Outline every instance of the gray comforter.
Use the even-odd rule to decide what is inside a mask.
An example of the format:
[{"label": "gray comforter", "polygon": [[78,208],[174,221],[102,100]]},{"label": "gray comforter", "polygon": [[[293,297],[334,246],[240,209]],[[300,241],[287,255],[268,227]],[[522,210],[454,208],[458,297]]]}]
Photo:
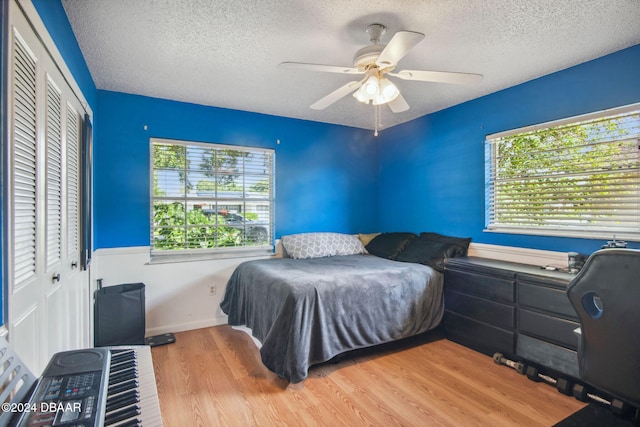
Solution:
[{"label": "gray comforter", "polygon": [[268,369],[293,383],[304,380],[311,365],[326,361],[346,351],[366,347],[415,335],[436,327],[441,321],[444,308],[442,292],[443,280],[442,274],[424,265],[392,261],[371,255],[350,255],[308,259],[295,259],[285,258],[247,261],[239,265],[229,280],[221,308],[227,314],[229,325],[246,325],[263,345],[260,350],[262,361]]}]

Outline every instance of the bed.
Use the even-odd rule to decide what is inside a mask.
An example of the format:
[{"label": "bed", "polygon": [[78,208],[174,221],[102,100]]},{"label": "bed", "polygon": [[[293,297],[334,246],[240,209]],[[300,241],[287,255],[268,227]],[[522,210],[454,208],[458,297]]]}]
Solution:
[{"label": "bed", "polygon": [[[351,235],[338,235],[334,233],[307,233],[283,237],[282,242],[289,257],[248,261],[239,265],[233,273],[227,285],[221,307],[228,316],[228,324],[234,326],[246,326],[261,344],[260,351],[262,361],[267,368],[292,383],[297,383],[307,378],[309,366],[327,361],[344,352],[397,340],[425,332],[439,325],[444,311],[443,292],[443,275],[431,256],[428,261],[422,257],[420,262],[411,262],[401,255],[408,250],[408,257],[415,261],[410,250],[410,242],[420,241],[420,237],[412,233],[385,233],[384,238],[377,236],[365,246],[359,238],[357,243]],[[299,244],[304,240],[316,241],[321,237],[333,243],[326,245]],[[334,245],[336,239],[348,240],[350,244]]]}]

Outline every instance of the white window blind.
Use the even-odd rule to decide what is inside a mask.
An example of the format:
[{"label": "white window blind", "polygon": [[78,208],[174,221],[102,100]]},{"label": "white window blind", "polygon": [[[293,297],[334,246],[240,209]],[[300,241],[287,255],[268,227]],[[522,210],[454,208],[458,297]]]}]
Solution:
[{"label": "white window blind", "polygon": [[605,112],[493,135],[487,137],[487,230],[506,232],[600,238],[615,236],[630,239],[640,239],[640,105],[634,105]]},{"label": "white window blind", "polygon": [[151,238],[152,256],[198,253],[225,253],[273,249],[274,197],[274,151],[266,149],[193,142],[151,139],[152,199],[152,217]]}]

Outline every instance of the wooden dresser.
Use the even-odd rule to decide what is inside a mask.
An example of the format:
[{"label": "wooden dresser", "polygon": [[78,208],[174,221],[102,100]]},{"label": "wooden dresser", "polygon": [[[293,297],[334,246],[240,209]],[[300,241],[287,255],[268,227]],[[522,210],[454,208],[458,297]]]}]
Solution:
[{"label": "wooden dresser", "polygon": [[530,265],[472,257],[448,259],[445,265],[445,312],[443,323],[447,338],[488,355],[499,352],[510,358],[532,362],[567,375],[578,377],[578,367],[576,354],[578,338],[574,331],[579,325],[578,318],[566,295],[566,287],[573,278],[573,274],[546,270]]}]

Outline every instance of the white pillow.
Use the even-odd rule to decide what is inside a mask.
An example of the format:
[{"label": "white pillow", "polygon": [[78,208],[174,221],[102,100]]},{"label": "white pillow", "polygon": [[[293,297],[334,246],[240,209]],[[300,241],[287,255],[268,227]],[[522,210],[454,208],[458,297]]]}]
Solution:
[{"label": "white pillow", "polygon": [[344,234],[340,233],[317,232],[315,233],[305,233],[282,236],[281,241],[284,249],[289,257],[297,259],[325,257],[330,256],[360,254],[366,253],[365,249],[361,241],[357,235]]}]

